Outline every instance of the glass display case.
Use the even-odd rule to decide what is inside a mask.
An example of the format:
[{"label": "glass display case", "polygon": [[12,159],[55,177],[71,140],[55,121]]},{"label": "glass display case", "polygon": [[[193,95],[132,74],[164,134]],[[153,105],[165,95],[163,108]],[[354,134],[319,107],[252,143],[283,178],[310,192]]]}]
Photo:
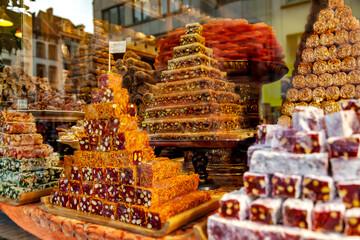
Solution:
[{"label": "glass display case", "polygon": [[[360,236],[357,228],[360,186],[358,174],[360,87],[360,2],[356,0],[110,0],[55,1],[37,0],[6,0],[0,3],[0,204],[22,205],[40,200],[46,214],[95,223],[104,227],[104,235],[112,228],[140,236],[163,237],[182,227],[187,234],[199,238],[220,239],[344,239],[351,235]],[[0,205],[22,227],[28,230],[11,207]],[[55,238],[51,230],[47,236],[31,231],[39,237]]]}]

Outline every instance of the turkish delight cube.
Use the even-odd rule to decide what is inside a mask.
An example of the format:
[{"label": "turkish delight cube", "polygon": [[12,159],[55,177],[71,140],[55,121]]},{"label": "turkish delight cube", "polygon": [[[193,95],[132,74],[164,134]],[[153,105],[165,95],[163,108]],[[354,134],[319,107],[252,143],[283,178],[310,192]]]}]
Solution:
[{"label": "turkish delight cube", "polygon": [[317,202],[313,210],[312,223],[313,221],[313,230],[317,231],[330,232],[342,232],[343,230],[343,222],[345,211],[346,210],[345,205],[340,202]]},{"label": "turkish delight cube", "polygon": [[94,120],[84,120],[83,123],[84,133],[87,135],[94,134],[93,121]]},{"label": "turkish delight cube", "polygon": [[62,207],[67,207],[68,205],[68,200],[69,198],[67,193],[61,192],[59,194],[60,202],[59,206]]},{"label": "turkish delight cube", "polygon": [[103,98],[104,93],[103,93],[102,89],[100,89],[94,88],[93,90],[92,88],[91,95],[91,103],[95,104],[97,103],[101,103]]},{"label": "turkish delight cube", "polygon": [[360,207],[360,180],[351,180],[349,181],[341,181],[337,183],[338,193],[343,202],[346,207],[347,208]]},{"label": "turkish delight cube", "polygon": [[64,193],[68,193],[69,191],[69,186],[70,184],[69,179],[65,178],[60,178],[59,181],[59,191]]},{"label": "turkish delight cube", "polygon": [[93,176],[94,180],[100,182],[104,180],[104,169],[100,167],[95,168],[91,169],[93,170]]},{"label": "turkish delight cube", "polygon": [[77,195],[73,194],[69,194],[68,203],[68,208],[79,211],[80,210],[79,201],[79,197]]},{"label": "turkish delight cube", "polygon": [[343,157],[347,158],[360,157],[360,134],[356,134],[349,137],[334,137],[328,138],[327,142],[329,147],[329,151],[331,155],[332,158]]},{"label": "turkish delight cube", "polygon": [[186,24],[185,29],[185,35],[190,34],[197,34],[202,35],[203,26],[199,23],[188,23],[190,24]]},{"label": "turkish delight cube", "polygon": [[127,167],[125,166],[123,166],[119,168],[119,175],[120,182],[121,184],[134,185],[137,181],[136,176],[137,176],[136,172],[136,168],[135,166],[131,166]]},{"label": "turkish delight cube", "polygon": [[243,176],[243,180],[246,191],[247,194],[251,194],[257,196],[261,196],[263,197],[270,196],[271,191],[271,187],[270,176],[266,174],[249,172],[245,172]]},{"label": "turkish delight cube", "polygon": [[139,151],[133,151],[133,155],[132,162],[133,164],[138,165],[142,162],[143,158],[143,154],[141,150]]},{"label": "turkish delight cube", "polygon": [[143,227],[146,227],[147,225],[147,214],[144,208],[136,206],[133,206],[131,209],[131,224]]},{"label": "turkish delight cube", "polygon": [[55,190],[51,193],[50,200],[49,200],[51,204],[55,205],[59,205],[60,203],[60,193],[58,189],[56,190]]},{"label": "turkish delight cube", "polygon": [[84,151],[89,151],[91,150],[90,145],[89,137],[87,136],[85,137],[81,137],[79,141],[80,147],[81,150]]},{"label": "turkish delight cube", "polygon": [[118,168],[108,167],[106,168],[105,169],[105,182],[110,183],[118,183],[119,181],[119,170]]},{"label": "turkish delight cube", "polygon": [[91,205],[92,207],[91,200],[92,198],[88,196],[80,196],[79,199],[79,211],[87,213],[91,213]]},{"label": "turkish delight cube", "polygon": [[297,153],[303,153],[307,154],[312,153],[317,153],[324,152],[326,149],[326,137],[324,131],[310,131],[306,132],[297,132],[295,136],[295,145],[294,152]]},{"label": "turkish delight cube", "polygon": [[281,208],[282,200],[278,198],[260,198],[252,202],[251,206],[250,215],[250,219],[251,221],[260,222],[267,224],[271,224],[273,225],[277,224],[280,217]]},{"label": "turkish delight cube", "polygon": [[164,179],[174,177],[180,173],[181,169],[181,164],[178,162],[173,162],[169,160],[163,160],[165,161],[160,161],[142,162],[137,168],[137,180],[139,186],[148,187],[152,187],[155,183]]},{"label": "turkish delight cube", "polygon": [[234,191],[229,193],[223,195],[223,196],[220,201],[220,205],[219,212],[221,217],[230,218],[234,218],[239,220],[243,220],[247,219],[248,215],[249,215],[251,199],[244,192],[238,191]]},{"label": "turkish delight cube", "polygon": [[84,195],[92,196],[94,192],[93,187],[94,189],[94,183],[92,182],[82,182],[82,191]]},{"label": "turkish delight cube", "polygon": [[37,132],[36,124],[33,122],[7,122],[3,124],[1,130],[3,133],[12,134],[33,134]]},{"label": "turkish delight cube", "polygon": [[116,203],[103,202],[103,205],[102,216],[109,218],[112,220],[115,220],[116,210]]},{"label": "turkish delight cube", "polygon": [[330,201],[334,198],[335,194],[335,188],[333,178],[328,176],[324,176],[306,175],[303,180],[303,197],[314,201]]},{"label": "turkish delight cube", "polygon": [[295,143],[295,135],[297,132],[296,130],[292,128],[288,128],[282,127],[283,128],[278,128],[274,135],[273,139],[271,143],[271,148],[275,150],[285,151],[288,152],[292,152],[294,151]]},{"label": "turkish delight cube", "polygon": [[359,121],[356,114],[354,110],[350,110],[346,111],[342,111],[329,114],[328,113],[325,117],[326,128],[328,137],[349,137],[355,133],[359,132],[360,126]]},{"label": "turkish delight cube", "polygon": [[115,184],[108,184],[106,190],[107,188],[107,200],[111,202],[118,202],[123,201],[122,197],[121,196],[121,192],[122,190],[121,185]]},{"label": "turkish delight cube", "polygon": [[102,216],[103,206],[103,200],[101,199],[92,198],[91,201],[91,214],[93,214],[97,215]]},{"label": "turkish delight cube", "polygon": [[275,134],[278,129],[282,128],[282,127],[276,124],[266,124],[262,125],[258,125],[257,127],[256,142],[258,144],[267,145],[271,145],[271,143],[273,139]]},{"label": "turkish delight cube", "polygon": [[134,186],[122,185],[121,186],[121,191],[120,195],[124,202],[131,204],[135,203],[136,199],[135,192],[135,188]]},{"label": "turkish delight cube", "polygon": [[275,173],[272,178],[272,196],[276,197],[293,198],[299,198],[301,194],[301,183],[302,177],[298,175],[288,175],[280,173]]},{"label": "turkish delight cube", "polygon": [[111,145],[111,137],[108,135],[104,136],[102,136],[101,139],[99,147],[100,152],[101,151],[111,151],[112,146]]},{"label": "turkish delight cube", "polygon": [[81,181],[70,180],[70,193],[77,194],[81,194],[82,190],[82,186]]},{"label": "turkish delight cube", "polygon": [[347,159],[342,157],[340,158],[333,158],[330,160],[332,169],[332,176],[335,182],[351,180],[355,180],[359,179],[360,173],[360,158]]},{"label": "turkish delight cube", "polygon": [[285,200],[282,207],[283,221],[285,226],[296,227],[302,228],[305,229],[309,229],[311,230],[312,225],[311,218],[311,214],[313,209],[313,205],[314,205],[312,201],[305,199],[304,200],[298,199],[294,199],[288,198],[290,199]]},{"label": "turkish delight cube", "polygon": [[71,178],[72,180],[81,181],[81,177],[82,177],[81,173],[81,169],[80,168],[76,166],[72,166],[71,169]]},{"label": "turkish delight cube", "polygon": [[125,135],[122,133],[117,133],[113,135],[112,140],[112,150],[115,151],[124,150],[125,148]]},{"label": "turkish delight cube", "polygon": [[98,80],[99,86],[100,89],[113,88],[121,88],[122,80],[122,76],[118,74],[114,73],[110,73],[106,74],[102,74],[100,75]]},{"label": "turkish delight cube", "polygon": [[99,135],[91,134],[93,135],[89,135],[89,143],[91,151],[99,151],[100,149],[100,135]]},{"label": "turkish delight cube", "polygon": [[345,234],[349,236],[360,236],[360,208],[354,208],[346,210],[344,218],[345,224]]},{"label": "turkish delight cube", "polygon": [[96,198],[106,199],[107,197],[107,188],[106,184],[101,183],[97,182],[95,182],[94,185],[93,190],[93,194],[92,196]]},{"label": "turkish delight cube", "polygon": [[[108,131],[107,130],[107,120],[92,120],[92,124],[93,132],[92,134],[103,136],[107,135]],[[91,135],[90,133],[89,135]]]},{"label": "turkish delight cube", "polygon": [[311,107],[297,106],[294,110],[293,115],[292,113],[293,127],[294,129],[300,132],[305,131],[319,131],[323,130],[323,126],[324,114],[323,110],[315,107]]},{"label": "turkish delight cube", "polygon": [[92,181],[94,180],[93,175],[92,171],[93,173],[93,171],[91,167],[84,167],[81,169],[82,175],[82,181]]},{"label": "turkish delight cube", "polygon": [[122,221],[120,222],[130,223],[131,217],[131,206],[129,204],[125,203],[118,203],[116,207],[116,220]]},{"label": "turkish delight cube", "polygon": [[341,110],[352,110],[356,112],[359,117],[360,113],[360,100],[358,99],[348,99],[346,100],[341,100],[340,103],[339,101]]}]

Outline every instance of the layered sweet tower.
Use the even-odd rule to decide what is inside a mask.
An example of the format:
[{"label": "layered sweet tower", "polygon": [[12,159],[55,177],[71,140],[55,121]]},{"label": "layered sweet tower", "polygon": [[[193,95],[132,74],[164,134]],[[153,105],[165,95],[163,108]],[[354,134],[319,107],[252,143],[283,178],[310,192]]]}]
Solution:
[{"label": "layered sweet tower", "polygon": [[122,76],[115,74],[104,74],[99,77],[99,88],[92,91],[92,104],[86,105],[84,126],[85,134],[80,140],[81,150],[75,151],[73,166],[65,173],[65,177],[59,180],[59,188],[53,192],[50,200],[52,204],[69,209],[151,229],[160,229],[167,219],[179,213],[208,201],[210,197],[208,193],[196,191],[199,181],[198,174],[186,175],[180,175],[181,165],[166,158],[155,158],[153,150],[148,144],[148,137],[146,131],[138,131],[134,105],[128,103],[129,97],[127,90],[121,87]]},{"label": "layered sweet tower", "polygon": [[212,58],[212,50],[204,46],[205,40],[202,36],[202,25],[196,23],[186,25],[185,34],[180,37],[180,46],[174,48],[174,58],[168,61],[168,70],[162,72],[161,80],[164,82],[156,85],[160,90],[155,95],[145,113],[145,120],[142,125],[148,132],[151,139],[182,140],[202,140],[225,139],[237,139],[251,136],[253,132],[243,129],[249,124],[246,117],[240,117],[244,112],[245,107],[238,105],[240,97],[234,93],[235,85],[226,81],[226,72],[221,72],[218,68],[218,61]]},{"label": "layered sweet tower", "polygon": [[285,102],[283,103],[281,120],[289,123],[292,112],[295,106],[312,106],[323,109],[327,113],[331,113],[340,110],[339,105],[339,100],[356,98],[360,98],[360,80],[359,76],[360,60],[360,30],[359,21],[353,16],[350,7],[344,5],[343,1],[337,0],[329,0],[327,4],[327,8],[321,10],[318,15],[316,21],[313,25],[313,31],[305,35],[304,39],[300,44],[300,51],[297,62],[295,63],[292,82],[292,87],[287,91]]},{"label": "layered sweet tower", "polygon": [[8,112],[4,111],[0,113],[0,196],[16,200],[21,199],[21,194],[35,191],[57,186],[60,176],[62,172],[62,168],[56,167],[59,161],[58,157],[54,155],[52,147],[43,143],[43,139],[42,135],[36,133],[36,127],[34,118],[32,114],[16,112]]},{"label": "layered sweet tower", "polygon": [[[360,125],[359,121],[360,105],[360,100],[344,100],[340,102],[341,111],[324,116],[323,110],[313,107],[296,107],[292,116],[293,128],[287,128],[276,125],[263,125],[258,127],[257,144],[249,148],[249,165],[250,171],[244,174],[244,189],[230,193],[224,196],[220,202],[221,206],[220,213],[210,217],[208,223],[209,239],[348,239],[348,236],[360,236]],[[234,235],[222,235],[234,231]],[[221,234],[216,230],[222,229]]]}]

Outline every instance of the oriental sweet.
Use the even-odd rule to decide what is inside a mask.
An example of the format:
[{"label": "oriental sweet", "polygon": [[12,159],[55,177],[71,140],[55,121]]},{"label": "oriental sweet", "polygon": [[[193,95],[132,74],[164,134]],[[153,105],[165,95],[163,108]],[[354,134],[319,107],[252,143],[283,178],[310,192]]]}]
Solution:
[{"label": "oriental sweet", "polygon": [[327,176],[322,176],[306,175],[303,180],[303,197],[307,199],[309,199],[313,201],[330,201],[334,198],[335,194],[335,190],[334,182],[332,178]]},{"label": "oriental sweet", "polygon": [[271,183],[272,181],[272,196],[275,197],[284,197],[295,198],[299,198],[301,194],[301,183],[302,177],[298,175],[288,175],[279,173],[275,173],[272,178]]},{"label": "oriental sweet", "polygon": [[284,224],[286,226],[303,228],[304,229],[311,229],[312,227],[311,215],[313,208],[314,205],[312,201],[308,200],[294,199],[288,198],[290,199],[285,200],[282,207],[282,212]]},{"label": "oriental sweet", "polygon": [[278,198],[260,198],[252,202],[250,212],[250,220],[255,222],[259,222],[267,224],[275,225],[278,221],[281,213],[281,208],[282,200]]},{"label": "oriental sweet", "polygon": [[312,218],[313,224],[313,230],[317,231],[330,232],[342,232],[343,230],[343,222],[345,211],[345,205],[344,205],[340,202],[333,202],[329,203],[321,202],[317,202],[313,210],[313,214]]},{"label": "oriental sweet", "polygon": [[220,201],[220,205],[219,212],[221,217],[228,218],[234,218],[240,220],[244,220],[248,217],[250,209],[251,198],[242,192],[240,191],[233,191],[233,192],[225,194],[223,196]]}]

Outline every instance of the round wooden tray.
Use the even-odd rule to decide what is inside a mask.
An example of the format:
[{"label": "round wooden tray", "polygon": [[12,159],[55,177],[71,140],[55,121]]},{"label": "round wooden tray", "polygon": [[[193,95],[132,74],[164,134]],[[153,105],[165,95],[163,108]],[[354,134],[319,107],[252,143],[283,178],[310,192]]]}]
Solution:
[{"label": "round wooden tray", "polygon": [[279,63],[265,62],[254,61],[242,60],[235,60],[231,61],[219,61],[221,70],[227,72],[228,77],[230,81],[234,81],[233,76],[247,76],[252,78],[252,80],[263,84],[271,83],[281,79],[284,75],[288,73],[289,69],[284,65]]}]

